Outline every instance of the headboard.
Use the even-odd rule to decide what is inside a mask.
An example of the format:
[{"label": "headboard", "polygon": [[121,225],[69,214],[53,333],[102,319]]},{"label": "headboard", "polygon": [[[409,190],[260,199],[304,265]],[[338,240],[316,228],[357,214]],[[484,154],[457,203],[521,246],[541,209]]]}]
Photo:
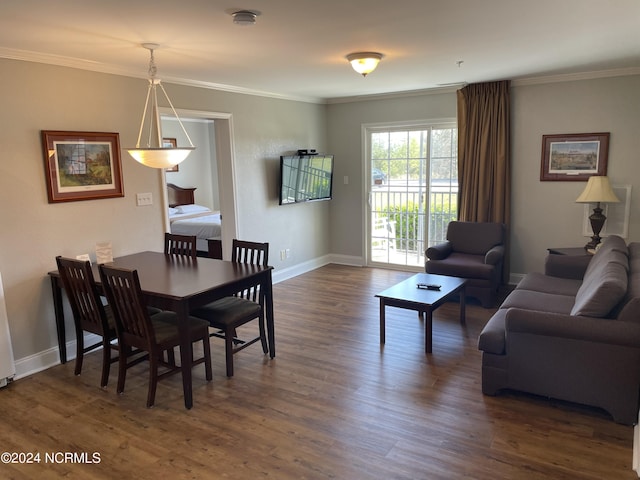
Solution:
[{"label": "headboard", "polygon": [[197,187],[183,188],[175,185],[171,183],[167,183],[168,201],[169,207],[175,207],[181,205],[187,205],[195,203],[194,198],[194,192]]}]

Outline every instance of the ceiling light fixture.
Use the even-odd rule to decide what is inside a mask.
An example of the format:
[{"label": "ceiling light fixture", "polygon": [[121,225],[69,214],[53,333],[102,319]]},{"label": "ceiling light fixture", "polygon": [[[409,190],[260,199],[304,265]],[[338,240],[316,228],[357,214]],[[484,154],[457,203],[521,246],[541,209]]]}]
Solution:
[{"label": "ceiling light fixture", "polygon": [[255,25],[256,21],[256,18],[259,14],[259,12],[244,10],[240,10],[242,11],[237,11],[232,13],[233,20],[234,24],[245,26]]},{"label": "ceiling light fixture", "polygon": [[[156,76],[157,69],[154,59],[154,50],[160,45],[152,43],[145,43],[141,45],[150,51],[149,76],[149,85],[136,147],[126,150],[134,159],[143,165],[153,168],[170,168],[182,162],[195,148],[161,82]],[[162,141],[162,134],[157,95],[157,86],[159,86],[185,135],[191,147],[164,147]],[[140,146],[147,116],[149,112],[148,136],[144,147]]]},{"label": "ceiling light fixture", "polygon": [[372,52],[358,52],[356,53],[352,53],[346,56],[347,59],[351,64],[354,70],[366,77],[370,73],[375,70],[378,64],[383,57],[382,53]]}]

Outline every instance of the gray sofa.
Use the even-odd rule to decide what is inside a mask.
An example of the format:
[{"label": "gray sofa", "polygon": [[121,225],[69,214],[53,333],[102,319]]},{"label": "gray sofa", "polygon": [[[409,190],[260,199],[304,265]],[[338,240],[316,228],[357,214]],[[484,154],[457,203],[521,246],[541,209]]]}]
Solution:
[{"label": "gray sofa", "polygon": [[626,244],[622,238],[610,235],[593,257],[553,255],[547,257],[544,273],[529,273],[507,297],[481,332],[478,345],[482,353],[482,390],[485,395],[497,395],[501,389],[511,389],[602,408],[611,414],[616,423],[635,424],[638,418],[640,379],[640,243]]}]

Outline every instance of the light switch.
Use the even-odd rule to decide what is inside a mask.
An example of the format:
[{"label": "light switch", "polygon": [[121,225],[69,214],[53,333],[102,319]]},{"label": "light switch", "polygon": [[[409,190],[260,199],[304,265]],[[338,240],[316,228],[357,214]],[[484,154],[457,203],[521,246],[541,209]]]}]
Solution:
[{"label": "light switch", "polygon": [[136,196],[137,206],[146,206],[151,205],[153,204],[152,197],[152,193],[137,193]]}]

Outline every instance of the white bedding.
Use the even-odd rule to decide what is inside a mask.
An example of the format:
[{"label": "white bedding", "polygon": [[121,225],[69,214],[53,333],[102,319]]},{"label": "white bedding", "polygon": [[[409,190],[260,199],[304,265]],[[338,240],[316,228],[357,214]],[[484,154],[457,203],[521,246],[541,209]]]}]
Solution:
[{"label": "white bedding", "polygon": [[208,251],[207,239],[212,238],[221,239],[221,218],[220,213],[213,212],[209,209],[195,213],[189,213],[195,209],[184,209],[187,213],[178,213],[170,211],[169,217],[171,229],[171,233],[183,235],[195,235],[197,238],[197,250]]}]

